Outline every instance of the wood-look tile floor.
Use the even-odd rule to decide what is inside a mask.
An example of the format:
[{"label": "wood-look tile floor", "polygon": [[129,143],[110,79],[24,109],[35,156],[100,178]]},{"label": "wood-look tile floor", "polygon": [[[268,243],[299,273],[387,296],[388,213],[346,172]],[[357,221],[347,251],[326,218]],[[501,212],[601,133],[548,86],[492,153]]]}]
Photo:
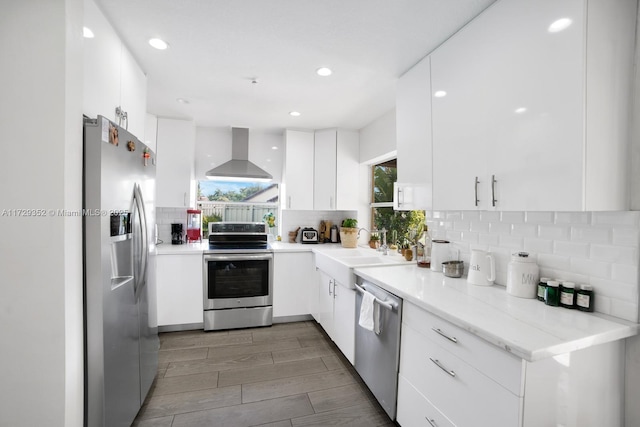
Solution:
[{"label": "wood-look tile floor", "polygon": [[189,331],[160,334],[159,370],[151,390],[133,425],[141,427],[264,426],[278,427],[309,426],[395,426],[364,384],[352,366],[314,321],[274,324],[270,327],[218,332]]}]

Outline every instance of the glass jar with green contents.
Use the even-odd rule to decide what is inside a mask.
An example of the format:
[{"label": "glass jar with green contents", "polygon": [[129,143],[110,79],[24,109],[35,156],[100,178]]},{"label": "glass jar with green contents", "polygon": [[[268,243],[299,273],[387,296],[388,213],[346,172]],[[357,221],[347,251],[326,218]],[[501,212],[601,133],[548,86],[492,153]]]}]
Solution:
[{"label": "glass jar with green contents", "polygon": [[560,291],[560,306],[573,309],[575,306],[575,283],[567,281],[561,284]]},{"label": "glass jar with green contents", "polygon": [[544,278],[541,278],[538,284],[537,291],[537,299],[544,302],[545,300],[545,292],[546,294],[547,282],[551,279],[547,278],[543,277]]},{"label": "glass jar with green contents", "polygon": [[576,308],[581,311],[592,312],[594,311],[594,296],[593,287],[590,285],[580,285],[576,297]]},{"label": "glass jar with green contents", "polygon": [[547,284],[545,296],[545,304],[552,306],[559,306],[560,291],[559,286],[560,285],[558,281],[548,281]]}]

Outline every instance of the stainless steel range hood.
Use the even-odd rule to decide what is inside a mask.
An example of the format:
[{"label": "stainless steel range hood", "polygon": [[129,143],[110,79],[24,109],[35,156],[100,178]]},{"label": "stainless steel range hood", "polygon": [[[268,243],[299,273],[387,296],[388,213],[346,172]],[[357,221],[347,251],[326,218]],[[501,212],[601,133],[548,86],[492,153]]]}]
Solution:
[{"label": "stainless steel range hood", "polygon": [[249,128],[232,128],[232,159],[227,162],[208,171],[206,175],[208,179],[221,180],[226,180],[265,181],[269,181],[273,179],[272,175],[254,164],[248,160],[248,152]]}]

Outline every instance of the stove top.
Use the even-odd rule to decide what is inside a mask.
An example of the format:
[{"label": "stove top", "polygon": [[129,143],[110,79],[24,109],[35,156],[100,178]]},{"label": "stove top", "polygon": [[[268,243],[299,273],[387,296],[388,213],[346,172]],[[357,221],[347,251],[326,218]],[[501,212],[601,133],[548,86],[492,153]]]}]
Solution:
[{"label": "stove top", "polygon": [[236,252],[245,251],[269,251],[268,238],[266,224],[254,222],[218,222],[216,223],[210,223],[209,244],[209,252],[232,251]]}]

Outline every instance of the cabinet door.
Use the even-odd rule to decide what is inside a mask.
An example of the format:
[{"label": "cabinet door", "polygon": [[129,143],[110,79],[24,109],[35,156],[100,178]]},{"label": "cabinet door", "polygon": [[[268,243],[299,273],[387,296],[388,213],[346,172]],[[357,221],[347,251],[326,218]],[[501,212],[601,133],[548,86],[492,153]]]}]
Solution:
[{"label": "cabinet door", "polygon": [[318,288],[318,309],[319,319],[318,321],[332,340],[334,340],[334,324],[333,320],[334,298],[334,293],[335,281],[326,273],[319,269],[318,279],[319,283]]},{"label": "cabinet door", "polygon": [[145,141],[146,101],[147,83],[146,76],[138,65],[136,61],[128,50],[123,45],[122,49],[121,72],[121,90],[120,105],[123,111],[127,112],[127,128],[129,132],[138,137],[141,141]]},{"label": "cabinet door", "polygon": [[309,299],[309,293],[316,287],[313,287],[311,281],[314,276],[314,271],[313,256],[311,252],[301,252],[297,253],[274,253],[274,259],[273,316],[276,317],[302,315],[309,314],[309,309],[306,303]]},{"label": "cabinet door", "polygon": [[[433,108],[434,166],[434,209],[472,209],[476,208],[510,210],[582,210],[583,138],[584,67],[583,29],[584,2],[580,0],[529,2],[525,0],[498,1],[434,52],[431,56]],[[563,31],[552,33],[547,30],[554,21],[564,17],[572,18],[573,24]]]},{"label": "cabinet door", "polygon": [[192,206],[194,196],[191,191],[194,167],[195,129],[193,121],[158,118],[157,137],[157,168],[156,172],[157,194],[157,206],[166,207],[187,207]]},{"label": "cabinet door", "polygon": [[192,324],[203,324],[203,279],[202,275],[203,263],[201,254],[182,254],[178,255],[157,255],[157,315],[158,326]]},{"label": "cabinet door", "polygon": [[426,57],[401,77],[397,85],[396,100],[397,169],[397,181],[415,184],[432,184],[432,150],[430,58]]},{"label": "cabinet door", "polygon": [[313,206],[315,210],[332,210],[336,209],[336,173],[337,133],[335,129],[333,130],[324,130],[315,132],[314,141],[314,165]]},{"label": "cabinet door", "polygon": [[337,136],[336,159],[336,201],[334,209],[343,210],[358,210],[359,186],[359,169],[360,165],[359,158],[359,133],[355,131],[337,130]]},{"label": "cabinet door", "polygon": [[354,364],[355,356],[355,313],[356,303],[355,290],[347,288],[340,283],[333,281],[337,284],[334,287],[334,310],[333,325],[334,335],[333,339],[335,343],[352,365]]},{"label": "cabinet door", "polygon": [[[91,39],[83,39],[84,80],[83,85],[83,113],[88,116],[94,118],[98,115],[102,115],[117,123],[115,115],[115,109],[120,103],[120,76],[122,44],[120,40],[110,24],[93,1],[87,1],[84,8],[84,25],[92,29],[97,36]],[[145,135],[135,135],[141,138]]]},{"label": "cabinet door", "polygon": [[314,146],[314,136],[313,132],[287,130],[285,134],[285,143],[284,180],[283,193],[285,198],[283,206],[284,209],[301,210],[313,210]]}]

